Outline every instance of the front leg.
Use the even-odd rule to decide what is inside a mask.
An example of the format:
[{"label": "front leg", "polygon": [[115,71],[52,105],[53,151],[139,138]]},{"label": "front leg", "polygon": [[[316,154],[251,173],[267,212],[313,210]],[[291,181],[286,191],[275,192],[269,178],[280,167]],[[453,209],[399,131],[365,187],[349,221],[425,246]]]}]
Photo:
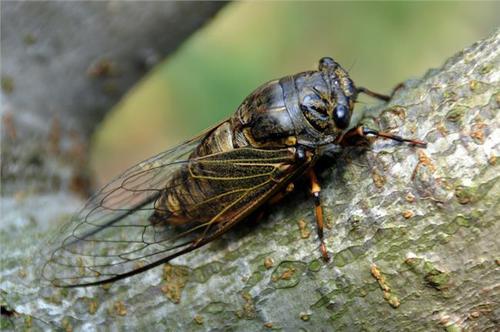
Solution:
[{"label": "front leg", "polygon": [[311,193],[314,199],[315,209],[315,216],[317,225],[317,229],[318,237],[320,241],[320,250],[324,260],[328,262],[329,258],[328,254],[324,240],[323,228],[324,222],[323,213],[320,196],[321,188],[317,178],[312,167],[307,171],[307,175],[309,178],[311,186]]},{"label": "front leg", "polygon": [[348,140],[351,138],[355,138],[360,137],[365,138],[369,136],[373,136],[383,138],[394,140],[401,143],[408,143],[411,145],[417,146],[425,148],[428,144],[426,142],[416,139],[406,138],[396,135],[385,132],[383,132],[361,126],[354,128],[349,131],[340,138],[337,144],[342,145],[351,145]]},{"label": "front leg", "polygon": [[363,93],[374,98],[387,102],[391,100],[395,93],[405,85],[403,83],[399,83],[392,91],[390,95],[381,94],[368,89],[363,87],[358,87],[357,90],[358,93]]}]

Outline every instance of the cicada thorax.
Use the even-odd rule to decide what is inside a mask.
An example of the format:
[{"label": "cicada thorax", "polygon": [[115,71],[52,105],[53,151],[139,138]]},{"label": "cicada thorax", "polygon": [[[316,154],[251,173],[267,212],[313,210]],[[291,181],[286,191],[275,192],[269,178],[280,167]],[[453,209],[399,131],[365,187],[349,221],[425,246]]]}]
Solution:
[{"label": "cicada thorax", "polygon": [[[354,90],[350,90],[352,83],[345,72],[334,63],[320,64],[320,70],[304,72],[266,83],[258,88],[244,100],[232,117],[205,134],[200,143],[189,158],[189,162],[180,169],[170,182],[155,205],[156,210],[151,220],[155,222],[164,221],[175,224],[181,224],[193,221],[202,222],[225,222],[235,218],[235,214],[243,210],[249,213],[255,208],[249,203],[259,194],[271,195],[287,184],[289,177],[297,175],[298,171],[312,165],[316,147],[334,140],[346,128],[339,128],[334,120],[336,111],[340,105],[348,105],[350,111],[355,95]],[[297,157],[297,149],[309,148],[308,158],[302,159]],[[227,163],[211,161],[212,157],[222,155],[226,158],[232,158]],[[241,192],[252,188],[260,190],[252,190],[252,195],[245,195],[245,201],[238,201]]]}]

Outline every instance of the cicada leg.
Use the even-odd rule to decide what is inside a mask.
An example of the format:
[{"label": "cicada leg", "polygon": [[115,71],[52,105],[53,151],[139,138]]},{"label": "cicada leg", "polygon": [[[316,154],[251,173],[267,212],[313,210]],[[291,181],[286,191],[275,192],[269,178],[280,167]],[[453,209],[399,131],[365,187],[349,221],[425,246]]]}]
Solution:
[{"label": "cicada leg", "polygon": [[319,182],[313,169],[311,167],[306,174],[309,178],[311,186],[311,193],[314,199],[315,209],[315,216],[317,225],[317,229],[318,237],[320,241],[320,250],[324,260],[328,262],[329,258],[328,254],[324,240],[323,228],[324,222],[323,211],[321,203],[320,192],[321,194],[321,188]]},{"label": "cicada leg", "polygon": [[390,95],[381,94],[370,90],[366,88],[362,87],[358,87],[357,90],[358,93],[363,93],[374,98],[382,100],[387,102],[392,99],[392,98],[397,91],[405,85],[403,83],[399,83],[392,91]]},{"label": "cicada leg", "polygon": [[362,137],[373,136],[385,138],[394,140],[400,142],[405,142],[416,146],[425,147],[427,146],[427,143],[423,141],[415,139],[406,138],[396,135],[385,132],[379,131],[361,126],[360,126],[351,130],[344,135],[339,143],[340,144],[345,143],[348,138],[357,137]]}]

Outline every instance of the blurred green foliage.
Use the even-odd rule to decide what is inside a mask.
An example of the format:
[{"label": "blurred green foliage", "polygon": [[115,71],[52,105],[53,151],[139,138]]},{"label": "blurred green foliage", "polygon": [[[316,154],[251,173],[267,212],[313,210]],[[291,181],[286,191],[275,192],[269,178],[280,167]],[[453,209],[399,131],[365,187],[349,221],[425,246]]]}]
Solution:
[{"label": "blurred green foliage", "polygon": [[486,37],[499,23],[500,2],[236,2],[228,5],[207,25],[186,41],[182,47],[162,63],[131,91],[109,116],[95,137],[92,158],[92,163],[100,180],[104,182],[128,166],[172,146],[231,115],[243,99],[254,89],[266,81],[302,71],[316,68],[319,58],[327,55],[333,57],[348,70],[356,84],[386,93],[399,82],[422,75],[427,69],[440,66],[448,57],[477,40]]}]

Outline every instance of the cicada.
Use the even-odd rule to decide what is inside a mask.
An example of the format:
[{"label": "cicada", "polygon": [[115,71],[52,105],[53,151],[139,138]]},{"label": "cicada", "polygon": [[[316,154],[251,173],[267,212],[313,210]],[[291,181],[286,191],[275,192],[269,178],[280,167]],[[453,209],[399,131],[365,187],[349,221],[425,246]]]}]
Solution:
[{"label": "cicada", "polygon": [[300,177],[307,176],[314,203],[315,216],[321,254],[326,261],[328,254],[323,238],[323,216],[320,193],[321,189],[313,168],[326,152],[344,146],[349,137],[377,136],[424,146],[425,142],[404,138],[351,124],[353,109],[360,92],[386,101],[391,98],[354,85],[346,70],[330,57],[324,57],[319,61],[318,70],[307,71],[268,82],[259,87],[246,98],[231,117],[196,137],[136,165],[127,170],[95,194],[75,216],[65,225],[56,238],[57,248],[53,250],[43,268],[43,276],[57,286],[68,287],[96,285],[115,281],[140,273],[197,249],[216,239],[269,203],[283,197]]}]

